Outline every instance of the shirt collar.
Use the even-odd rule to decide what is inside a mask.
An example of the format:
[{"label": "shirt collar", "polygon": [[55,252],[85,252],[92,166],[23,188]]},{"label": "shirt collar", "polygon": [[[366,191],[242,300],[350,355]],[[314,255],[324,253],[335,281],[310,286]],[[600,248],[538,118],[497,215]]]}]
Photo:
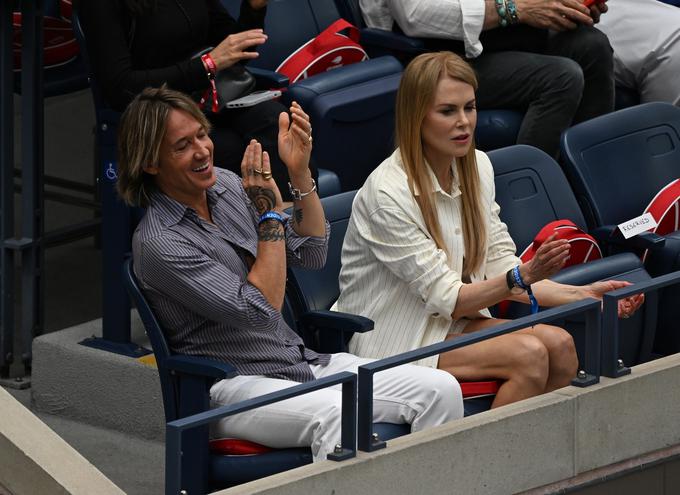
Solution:
[{"label": "shirt collar", "polygon": [[[189,211],[194,211],[193,209],[163,193],[159,189],[155,189],[151,194],[151,207],[157,211],[160,220],[165,227],[171,227],[179,223]],[[218,197],[225,193],[227,189],[225,181],[221,174],[217,174],[217,182],[206,191],[207,195],[208,204],[211,209],[216,204]]]},{"label": "shirt collar", "polygon": [[[446,193],[441,187],[433,171],[426,160],[425,161],[426,168],[428,177],[429,177],[432,185],[432,189],[434,193],[438,193],[454,198],[461,194],[457,174],[455,158],[451,165],[453,176],[452,190],[450,194]],[[414,196],[419,196],[420,192],[417,185],[413,183],[413,192]],[[397,154],[397,158],[402,168],[404,167],[400,153]]]}]

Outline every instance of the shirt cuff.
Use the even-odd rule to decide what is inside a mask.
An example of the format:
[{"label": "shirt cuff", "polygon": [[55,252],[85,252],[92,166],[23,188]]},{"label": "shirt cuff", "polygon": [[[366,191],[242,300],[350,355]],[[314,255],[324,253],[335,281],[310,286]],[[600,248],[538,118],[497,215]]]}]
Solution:
[{"label": "shirt cuff", "polygon": [[515,256],[511,256],[496,260],[488,263],[486,269],[486,279],[492,278],[499,275],[507,273],[507,271],[522,263],[521,259]]},{"label": "shirt cuff", "polygon": [[461,10],[463,21],[463,39],[467,58],[475,58],[481,54],[483,50],[482,44],[479,39],[483,28],[485,16],[485,4],[484,0],[460,2]]},{"label": "shirt cuff", "polygon": [[448,271],[437,277],[435,281],[429,286],[429,291],[423,298],[427,312],[435,317],[440,317],[448,320],[452,320],[452,314],[456,305],[459,292],[463,284],[456,272]]}]

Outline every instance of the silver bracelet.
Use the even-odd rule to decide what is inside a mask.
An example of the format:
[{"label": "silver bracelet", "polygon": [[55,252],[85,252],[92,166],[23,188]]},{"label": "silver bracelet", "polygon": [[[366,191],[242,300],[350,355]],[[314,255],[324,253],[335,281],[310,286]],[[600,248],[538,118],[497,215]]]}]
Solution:
[{"label": "silver bracelet", "polygon": [[306,196],[316,191],[317,189],[317,185],[314,179],[312,177],[312,188],[306,192],[302,192],[298,189],[294,188],[292,184],[288,182],[289,191],[294,200],[300,200]]}]

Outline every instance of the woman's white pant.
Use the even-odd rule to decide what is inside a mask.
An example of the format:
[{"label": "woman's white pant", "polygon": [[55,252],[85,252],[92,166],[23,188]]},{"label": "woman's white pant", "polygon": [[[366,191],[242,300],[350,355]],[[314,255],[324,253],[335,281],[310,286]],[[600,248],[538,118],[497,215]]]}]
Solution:
[{"label": "woman's white pant", "polygon": [[[341,386],[336,386],[283,401],[223,419],[213,425],[212,436],[217,438],[230,437],[245,439],[276,448],[311,446],[314,461],[324,460],[341,438]],[[373,422],[410,423],[413,431],[419,431],[463,416],[463,401],[459,384],[449,373],[436,369],[412,365],[405,365],[374,374],[374,397]],[[242,401],[296,385],[297,382],[260,376],[241,375],[217,382],[210,390],[212,406],[217,407]],[[316,378],[321,378],[343,371],[356,372],[359,366],[373,361],[344,353],[333,354],[328,366],[310,366]]]}]

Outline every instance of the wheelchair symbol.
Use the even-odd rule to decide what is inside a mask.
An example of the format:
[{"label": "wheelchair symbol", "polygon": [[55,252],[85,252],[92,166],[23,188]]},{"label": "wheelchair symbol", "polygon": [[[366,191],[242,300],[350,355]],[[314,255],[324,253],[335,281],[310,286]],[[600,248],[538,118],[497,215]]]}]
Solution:
[{"label": "wheelchair symbol", "polygon": [[106,178],[114,182],[117,178],[117,173],[114,167],[113,163],[109,163],[105,173]]}]

